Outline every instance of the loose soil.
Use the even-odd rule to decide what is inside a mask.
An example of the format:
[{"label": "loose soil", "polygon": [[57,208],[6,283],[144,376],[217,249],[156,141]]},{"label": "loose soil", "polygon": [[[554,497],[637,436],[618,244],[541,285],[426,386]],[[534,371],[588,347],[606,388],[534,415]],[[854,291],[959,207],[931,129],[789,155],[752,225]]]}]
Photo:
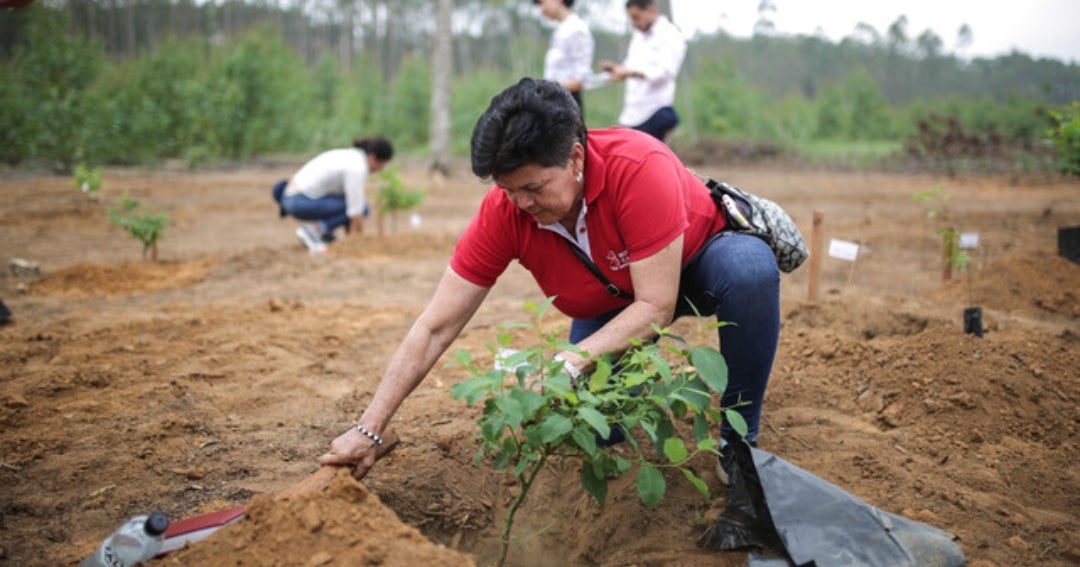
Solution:
[{"label": "loose soil", "polygon": [[[249,516],[206,540],[153,562],[174,565],[490,565],[497,555],[499,530],[515,486],[505,477],[474,465],[477,409],[451,399],[448,388],[468,376],[462,369],[437,366],[391,422],[402,442],[359,483],[340,473],[329,491],[285,500],[272,498],[316,470],[315,459],[369,401],[385,363],[430,295],[485,188],[460,165],[451,177],[432,181],[418,163],[402,165],[405,181],[429,190],[418,227],[402,218],[335,244],[327,257],[310,257],[293,237],[294,221],[279,219],[268,189],[297,164],[254,165],[210,172],[107,170],[100,199],[90,202],[65,178],[6,172],[0,179],[0,297],[14,314],[0,335],[0,564],[74,565],[128,516],[157,510],[176,519],[246,503]],[[782,335],[764,409],[761,447],[889,512],[917,519],[955,534],[971,566],[1080,565],[1080,408],[1080,266],[1057,256],[1057,228],[1080,225],[1080,181],[1046,177],[939,178],[933,176],[830,172],[779,166],[697,167],[782,203],[810,239],[813,210],[822,210],[821,243],[835,237],[860,244],[856,263],[820,256],[820,293],[808,299],[809,267],[782,276]],[[717,494],[709,500],[676,475],[658,508],[641,506],[631,476],[613,482],[603,507],[590,499],[579,485],[576,462],[553,463],[541,474],[516,522],[508,564],[636,566],[744,565],[745,552],[703,552],[694,543],[724,507],[708,458],[694,464]],[[464,348],[483,358],[501,323],[529,320],[523,302],[543,299],[529,276],[514,265],[452,348]],[[913,195],[941,184],[952,197],[948,214],[956,229],[981,236],[968,270],[943,284],[937,226]],[[109,223],[106,213],[126,194],[172,217],[156,263],[141,260],[142,246]],[[963,333],[962,310],[973,305],[983,308],[984,337]],[[706,345],[715,340],[692,320],[681,320],[675,331]],[[7,265],[15,257],[38,263],[38,271]],[[553,315],[544,324],[566,325],[565,317]]]}]

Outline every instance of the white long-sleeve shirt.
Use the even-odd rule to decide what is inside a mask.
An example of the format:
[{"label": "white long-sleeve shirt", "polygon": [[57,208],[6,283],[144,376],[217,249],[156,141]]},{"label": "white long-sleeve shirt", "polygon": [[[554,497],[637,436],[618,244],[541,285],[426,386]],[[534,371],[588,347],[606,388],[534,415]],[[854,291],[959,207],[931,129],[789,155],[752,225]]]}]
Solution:
[{"label": "white long-sleeve shirt", "polygon": [[544,79],[555,81],[578,80],[583,82],[590,76],[595,44],[592,34],[584,20],[572,12],[559,23],[552,36],[544,61]]},{"label": "white long-sleeve shirt", "polygon": [[303,194],[313,199],[331,195],[344,195],[346,202],[346,215],[351,217],[362,215],[366,202],[365,188],[369,170],[366,151],[356,148],[342,148],[329,150],[319,154],[302,166],[293,176],[285,191],[287,195]]},{"label": "white long-sleeve shirt", "polygon": [[662,107],[673,106],[676,87],[676,79],[687,50],[686,42],[680,31],[666,16],[660,15],[646,33],[633,29],[626,57],[623,63],[624,67],[644,74],[645,78],[627,78],[624,94],[624,105],[618,121],[621,125],[634,127],[643,123]]}]

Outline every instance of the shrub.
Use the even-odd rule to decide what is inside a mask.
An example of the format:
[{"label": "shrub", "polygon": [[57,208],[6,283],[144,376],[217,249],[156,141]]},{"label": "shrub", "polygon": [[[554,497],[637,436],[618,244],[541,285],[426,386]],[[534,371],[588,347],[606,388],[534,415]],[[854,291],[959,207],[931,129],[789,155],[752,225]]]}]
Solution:
[{"label": "shrub", "polygon": [[1053,142],[1057,152],[1057,168],[1062,173],[1072,175],[1080,175],[1080,102],[1073,102],[1072,104],[1061,109],[1049,112],[1054,125],[1046,132]]},{"label": "shrub", "polygon": [[[480,444],[475,461],[486,461],[493,469],[511,472],[521,489],[512,502],[503,526],[499,566],[504,562],[514,516],[543,465],[551,459],[577,459],[581,461],[580,480],[585,490],[601,504],[606,498],[609,481],[637,467],[636,486],[640,500],[649,507],[658,505],[667,490],[662,468],[677,470],[707,498],[708,485],[691,471],[687,464],[698,453],[719,454],[719,440],[712,434],[725,418],[740,435],[747,433],[744,419],[732,408],[712,408],[712,397],[722,395],[727,385],[727,366],[721,354],[712,347],[691,347],[665,329],[653,328],[659,335],[658,341],[637,341],[616,361],[600,357],[592,374],[573,380],[561,362],[551,359],[554,351],[578,349],[557,337],[561,330],[545,331],[540,323],[553,298],[540,305],[529,303],[524,306],[536,316],[536,323],[508,325],[490,348],[498,363],[492,369],[478,366],[468,351],[457,350],[455,363],[466,367],[473,377],[450,388],[453,396],[470,404],[481,403]],[[539,345],[512,351],[512,328],[535,330]],[[616,428],[625,433],[627,450],[616,452],[598,443],[598,439],[609,439]],[[693,419],[690,447],[675,431],[675,419]],[[640,428],[661,455],[645,450],[630,432]]]},{"label": "shrub", "polygon": [[121,199],[121,210],[111,209],[108,213],[113,224],[122,228],[132,237],[143,244],[143,260],[147,259],[148,253],[151,260],[157,261],[157,243],[164,239],[164,230],[171,223],[166,213],[158,213],[141,206],[140,202],[125,194]]}]

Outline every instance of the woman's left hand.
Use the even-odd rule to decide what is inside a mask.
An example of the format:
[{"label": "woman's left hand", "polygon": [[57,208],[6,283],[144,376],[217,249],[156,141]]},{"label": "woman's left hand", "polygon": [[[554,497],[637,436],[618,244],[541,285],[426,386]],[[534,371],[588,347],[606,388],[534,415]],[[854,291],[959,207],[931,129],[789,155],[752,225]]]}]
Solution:
[{"label": "woman's left hand", "polygon": [[353,466],[353,477],[358,480],[363,478],[368,470],[374,465],[378,452],[378,448],[374,441],[353,428],[340,435],[331,442],[329,452],[319,457],[318,461],[321,465],[338,466]]}]

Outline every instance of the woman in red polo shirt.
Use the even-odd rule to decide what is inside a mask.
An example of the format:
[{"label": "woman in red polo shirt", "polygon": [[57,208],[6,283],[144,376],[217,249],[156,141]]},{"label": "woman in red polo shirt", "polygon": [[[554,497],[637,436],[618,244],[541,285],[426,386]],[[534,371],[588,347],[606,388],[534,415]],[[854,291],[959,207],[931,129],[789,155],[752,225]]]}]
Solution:
[{"label": "woman in red polo shirt", "polygon": [[[704,185],[663,142],[627,127],[586,131],[573,98],[554,82],[524,79],[495,96],[476,124],[470,145],[473,173],[495,181],[460,240],[433,297],[395,352],[358,426],[334,439],[321,464],[354,466],[359,479],[375,461],[374,443],[404,399],[419,383],[472,317],[501,273],[515,260],[532,273],[545,296],[556,296],[554,306],[573,318],[570,341],[593,357],[625,350],[633,339],[653,339],[653,325],[668,326],[675,317],[692,313],[691,302],[701,314],[714,313],[718,320],[735,323],[719,329],[720,349],[729,367],[729,383],[721,404],[732,405],[739,398],[752,403],[738,408],[748,422],[748,442],[757,439],[761,405],[778,342],[779,326],[779,272],[771,248],[757,237],[729,232],[712,239],[725,225]],[[572,375],[590,371],[591,359],[566,351],[558,354]],[[613,286],[605,286],[575,254],[574,247],[588,256]]]}]

